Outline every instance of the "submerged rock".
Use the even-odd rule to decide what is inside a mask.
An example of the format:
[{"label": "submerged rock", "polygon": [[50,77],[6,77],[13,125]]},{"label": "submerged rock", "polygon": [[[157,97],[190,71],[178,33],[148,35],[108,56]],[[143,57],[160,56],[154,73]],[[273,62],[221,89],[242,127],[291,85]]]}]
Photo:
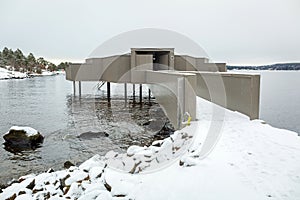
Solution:
[{"label": "submerged rock", "polygon": [[43,144],[44,137],[36,130],[32,128],[28,127],[20,127],[14,126],[10,128],[9,132],[4,135],[3,137],[5,141],[4,146],[5,144],[5,149],[9,151],[18,152],[24,150],[28,150],[37,148],[42,142]]},{"label": "submerged rock", "polygon": [[162,136],[166,136],[164,137],[172,135],[175,131],[175,130],[171,124],[170,122],[166,122],[162,128],[154,135],[157,137]]},{"label": "submerged rock", "polygon": [[64,168],[67,169],[68,169],[72,166],[76,166],[72,163],[73,162],[67,161],[64,163]]},{"label": "submerged rock", "polygon": [[104,132],[97,132],[87,131],[89,132],[85,132],[79,135],[78,138],[83,139],[88,139],[86,140],[91,139],[104,137],[108,137],[109,135],[108,133]]}]

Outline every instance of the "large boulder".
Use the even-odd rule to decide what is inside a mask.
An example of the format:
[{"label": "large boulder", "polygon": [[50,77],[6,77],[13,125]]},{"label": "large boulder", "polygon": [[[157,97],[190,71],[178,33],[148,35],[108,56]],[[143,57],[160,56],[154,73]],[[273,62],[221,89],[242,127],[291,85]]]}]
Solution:
[{"label": "large boulder", "polygon": [[43,144],[44,137],[36,130],[32,128],[28,127],[22,127],[14,126],[12,127],[11,127],[8,133],[6,133],[3,137],[5,141],[5,148],[13,151],[18,151],[37,148],[42,142]]}]

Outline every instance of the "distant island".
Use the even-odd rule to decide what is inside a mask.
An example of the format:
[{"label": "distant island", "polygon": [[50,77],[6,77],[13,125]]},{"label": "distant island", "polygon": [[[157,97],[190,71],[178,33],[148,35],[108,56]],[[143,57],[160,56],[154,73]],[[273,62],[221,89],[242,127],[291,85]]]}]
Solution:
[{"label": "distant island", "polygon": [[300,70],[300,63],[281,63],[277,64],[268,65],[256,66],[227,66],[227,69],[230,70]]}]

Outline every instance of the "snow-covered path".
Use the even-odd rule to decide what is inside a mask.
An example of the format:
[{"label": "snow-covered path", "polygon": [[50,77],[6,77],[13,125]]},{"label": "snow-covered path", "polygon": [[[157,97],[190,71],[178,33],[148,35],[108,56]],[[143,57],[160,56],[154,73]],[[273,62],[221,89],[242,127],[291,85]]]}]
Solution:
[{"label": "snow-covered path", "polygon": [[[293,132],[272,127],[259,120],[250,121],[248,117],[236,112],[229,111],[198,98],[197,103],[198,120],[182,130],[188,132],[192,130],[197,130],[192,145],[184,156],[180,157],[164,168],[151,173],[135,174],[123,173],[104,166],[104,159],[99,156],[95,156],[84,163],[80,166],[58,172],[46,173],[36,176],[30,176],[24,181],[30,180],[26,185],[23,181],[4,190],[0,196],[1,200],[21,191],[35,178],[35,192],[27,189],[21,198],[30,197],[43,199],[45,193],[51,199],[64,199],[68,196],[72,199],[134,199],[138,200],[157,199],[170,199],[174,200],[191,199],[217,200],[221,199],[238,200],[255,200],[265,199],[292,200],[300,199],[300,138]],[[206,157],[201,159],[196,156],[200,154],[206,133],[214,123],[222,125],[221,136],[213,151]],[[55,181],[59,177],[67,177],[63,189],[59,186],[59,182]],[[190,166],[182,165],[179,160],[183,160]],[[215,108],[216,114],[212,118],[213,108]],[[150,153],[144,150],[140,152]]]}]

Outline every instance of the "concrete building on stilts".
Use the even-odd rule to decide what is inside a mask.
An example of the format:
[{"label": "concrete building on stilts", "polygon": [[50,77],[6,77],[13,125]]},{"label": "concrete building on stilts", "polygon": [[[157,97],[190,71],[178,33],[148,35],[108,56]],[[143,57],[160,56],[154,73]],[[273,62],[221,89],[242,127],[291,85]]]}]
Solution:
[{"label": "concrete building on stilts", "polygon": [[[229,109],[243,113],[254,119],[259,118],[260,75],[251,74],[233,73],[227,72],[226,63],[210,63],[207,58],[200,58],[187,55],[175,55],[174,48],[131,48],[131,52],[127,54],[98,58],[90,58],[86,59],[85,63],[72,63],[66,70],[66,79],[73,82],[74,95],[76,92],[76,82],[78,82],[78,93],[81,97],[81,81],[97,81],[106,82],[107,90],[107,100],[110,101],[111,97],[110,83],[124,83],[124,98],[127,103],[127,88],[128,84],[139,84],[139,101],[142,102],[142,85],[146,83],[149,87],[149,97],[151,92],[155,99],[162,107],[170,121],[176,129],[181,128],[182,117],[187,112],[194,119],[196,119],[196,95],[213,102]],[[134,98],[135,96],[135,87],[133,87]]]}]

